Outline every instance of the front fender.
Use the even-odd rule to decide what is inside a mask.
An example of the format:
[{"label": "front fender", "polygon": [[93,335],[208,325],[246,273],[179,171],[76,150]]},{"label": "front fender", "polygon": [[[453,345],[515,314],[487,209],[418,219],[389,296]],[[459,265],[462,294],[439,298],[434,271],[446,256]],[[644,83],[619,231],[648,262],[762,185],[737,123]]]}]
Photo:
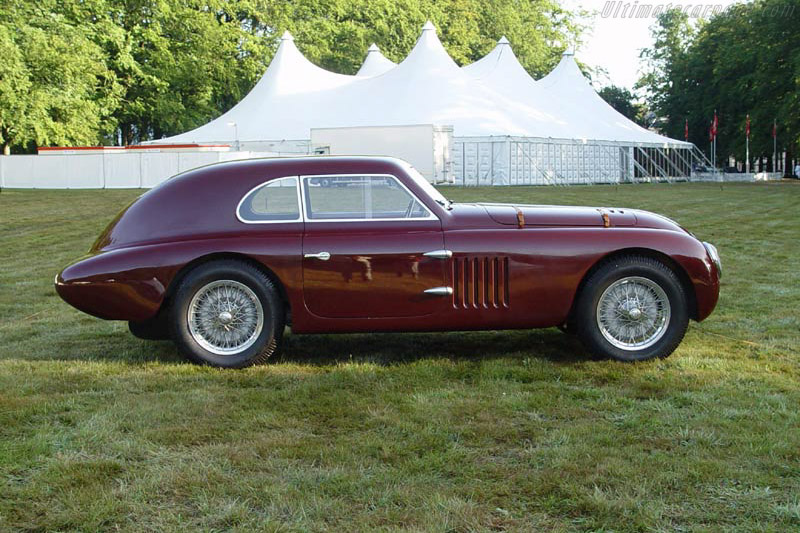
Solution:
[{"label": "front fender", "polygon": [[672,231],[635,229],[637,230],[616,230],[623,235],[612,235],[606,242],[611,241],[617,245],[606,256],[629,252],[634,253],[639,250],[656,252],[670,258],[682,271],[692,290],[696,307],[693,318],[700,322],[712,313],[718,301],[720,288],[719,273],[703,244],[688,233]]}]

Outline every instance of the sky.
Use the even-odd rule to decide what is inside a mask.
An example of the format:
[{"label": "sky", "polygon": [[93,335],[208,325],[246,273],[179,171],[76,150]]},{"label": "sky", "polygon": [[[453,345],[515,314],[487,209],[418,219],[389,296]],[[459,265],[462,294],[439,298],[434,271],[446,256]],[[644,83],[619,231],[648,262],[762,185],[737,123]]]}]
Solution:
[{"label": "sky", "polygon": [[[738,0],[714,0],[709,3],[694,2],[686,0],[594,0],[558,0],[565,8],[581,8],[594,14],[585,22],[591,27],[584,38],[585,42],[576,52],[576,59],[591,67],[601,67],[607,71],[607,78],[601,76],[595,83],[600,87],[612,84],[632,89],[639,76],[639,53],[641,49],[651,46],[650,28],[655,22],[655,18],[652,14],[659,5],[663,10],[669,6],[681,6],[690,16],[695,13],[701,14],[704,10],[708,12],[716,6],[723,9]],[[635,15],[641,15],[643,6],[652,6],[651,15],[647,17],[630,16],[631,11],[635,9]]]}]

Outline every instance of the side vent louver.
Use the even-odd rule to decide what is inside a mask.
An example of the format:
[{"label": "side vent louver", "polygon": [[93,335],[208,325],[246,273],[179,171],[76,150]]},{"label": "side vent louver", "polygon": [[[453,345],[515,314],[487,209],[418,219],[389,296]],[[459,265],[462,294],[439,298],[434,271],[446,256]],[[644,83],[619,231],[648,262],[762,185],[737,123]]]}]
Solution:
[{"label": "side vent louver", "polygon": [[471,309],[486,308],[509,308],[508,268],[508,257],[476,257],[474,258],[454,258],[452,275],[453,283],[453,304],[455,308]]}]

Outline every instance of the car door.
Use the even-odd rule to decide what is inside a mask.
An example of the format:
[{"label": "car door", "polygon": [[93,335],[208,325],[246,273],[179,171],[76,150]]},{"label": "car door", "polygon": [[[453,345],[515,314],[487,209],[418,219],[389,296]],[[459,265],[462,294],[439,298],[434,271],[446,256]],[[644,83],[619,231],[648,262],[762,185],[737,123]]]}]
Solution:
[{"label": "car door", "polygon": [[312,314],[328,318],[370,318],[415,317],[431,314],[443,309],[451,290],[445,286],[446,254],[443,250],[443,234],[440,220],[393,175],[316,175],[301,177],[303,205],[306,222],[303,243],[303,290],[305,305]]}]

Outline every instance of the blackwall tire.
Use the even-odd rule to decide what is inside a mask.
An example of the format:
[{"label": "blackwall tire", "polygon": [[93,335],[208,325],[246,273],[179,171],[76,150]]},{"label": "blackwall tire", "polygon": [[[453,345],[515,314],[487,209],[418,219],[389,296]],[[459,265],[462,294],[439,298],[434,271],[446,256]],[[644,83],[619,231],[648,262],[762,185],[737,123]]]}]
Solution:
[{"label": "blackwall tire", "polygon": [[576,301],[574,322],[578,336],[586,347],[595,355],[623,361],[639,361],[667,357],[678,347],[686,332],[689,316],[688,301],[678,277],[666,264],[652,258],[636,256],[624,256],[608,260],[589,276]]},{"label": "blackwall tire", "polygon": [[200,265],[185,276],[176,289],[169,315],[170,334],[182,354],[194,362],[224,368],[242,368],[267,361],[278,349],[281,342],[284,325],[284,312],[278,291],[271,279],[258,268],[245,262],[234,260],[222,260]]}]

